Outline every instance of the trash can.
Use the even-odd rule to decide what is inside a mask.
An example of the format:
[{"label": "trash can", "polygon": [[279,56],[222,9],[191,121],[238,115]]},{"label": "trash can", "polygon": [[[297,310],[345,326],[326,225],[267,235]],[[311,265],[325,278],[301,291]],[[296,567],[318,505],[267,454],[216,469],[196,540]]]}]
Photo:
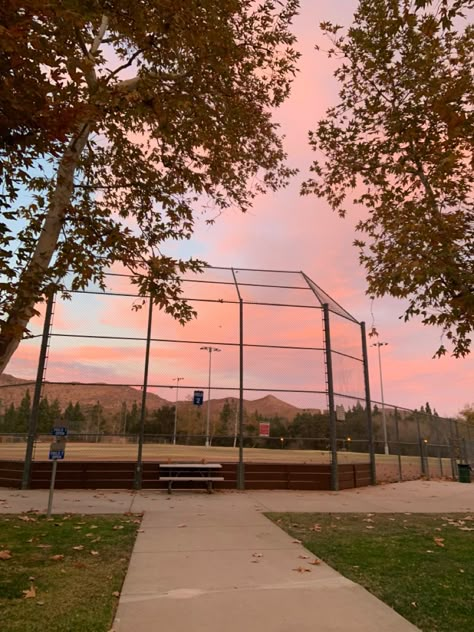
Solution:
[{"label": "trash can", "polygon": [[458,479],[460,483],[470,483],[471,481],[471,468],[469,464],[464,464],[458,463]]}]

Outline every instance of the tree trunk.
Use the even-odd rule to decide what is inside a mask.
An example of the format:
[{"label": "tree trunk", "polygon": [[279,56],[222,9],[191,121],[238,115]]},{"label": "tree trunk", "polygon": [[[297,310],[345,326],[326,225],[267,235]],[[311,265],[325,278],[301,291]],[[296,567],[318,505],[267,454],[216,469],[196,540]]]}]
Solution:
[{"label": "tree trunk", "polygon": [[78,131],[67,147],[59,164],[55,188],[47,215],[44,221],[35,250],[27,266],[20,275],[16,290],[16,296],[7,319],[2,325],[0,331],[0,375],[3,373],[23,337],[34,311],[35,306],[42,294],[44,280],[57,247],[60,234],[73,191],[75,171],[91,130],[90,121],[86,121],[80,126]]}]

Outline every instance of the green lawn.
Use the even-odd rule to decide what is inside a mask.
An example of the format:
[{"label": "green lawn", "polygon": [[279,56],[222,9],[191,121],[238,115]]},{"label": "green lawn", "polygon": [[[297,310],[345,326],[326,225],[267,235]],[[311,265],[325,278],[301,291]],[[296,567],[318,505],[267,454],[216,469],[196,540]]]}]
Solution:
[{"label": "green lawn", "polygon": [[353,514],[272,513],[266,515],[292,536],[302,541],[305,547],[349,579],[363,586],[425,632],[462,632],[474,629],[474,514]]},{"label": "green lawn", "polygon": [[110,629],[141,517],[137,515],[90,516],[74,515],[54,516],[50,519],[31,512],[19,515],[0,515],[0,631],[8,632],[106,632]]}]

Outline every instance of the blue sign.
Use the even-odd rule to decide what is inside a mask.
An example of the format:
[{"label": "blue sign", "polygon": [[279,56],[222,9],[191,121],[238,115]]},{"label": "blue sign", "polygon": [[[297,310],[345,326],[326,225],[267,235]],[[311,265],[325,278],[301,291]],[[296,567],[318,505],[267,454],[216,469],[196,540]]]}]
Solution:
[{"label": "blue sign", "polygon": [[62,460],[64,459],[65,451],[63,450],[50,450],[49,453],[49,459],[52,460]]},{"label": "blue sign", "polygon": [[201,406],[203,403],[204,396],[204,392],[201,390],[195,390],[194,393],[193,404],[196,405]]},{"label": "blue sign", "polygon": [[51,434],[54,436],[58,436],[63,437],[67,436],[68,432],[68,429],[65,427],[53,427],[51,431]]}]

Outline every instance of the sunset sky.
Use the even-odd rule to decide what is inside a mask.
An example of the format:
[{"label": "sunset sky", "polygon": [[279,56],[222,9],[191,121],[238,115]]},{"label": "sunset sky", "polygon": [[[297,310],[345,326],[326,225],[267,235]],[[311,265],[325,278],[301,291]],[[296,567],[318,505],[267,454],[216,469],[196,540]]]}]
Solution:
[{"label": "sunset sky", "polygon": [[[415,320],[405,324],[400,318],[404,311],[404,304],[393,299],[378,299],[372,304],[365,292],[366,284],[356,249],[352,245],[355,235],[354,226],[361,211],[355,211],[343,220],[335,215],[324,202],[314,197],[299,197],[300,182],[306,179],[313,156],[308,144],[308,132],[337,99],[337,85],[332,76],[335,62],[326,60],[324,53],[314,50],[314,44],[324,44],[318,25],[327,19],[348,26],[357,3],[353,0],[301,0],[301,12],[294,25],[301,54],[300,72],[295,81],[291,98],[276,114],[285,136],[290,165],[301,170],[286,189],[257,199],[251,212],[244,215],[230,211],[220,216],[212,227],[199,220],[194,238],[185,244],[170,245],[169,252],[203,259],[213,266],[303,271],[359,321],[365,321],[369,329],[374,324],[380,333],[379,340],[389,344],[382,349],[385,401],[399,406],[418,407],[428,401],[442,415],[455,415],[467,403],[474,402],[474,356],[459,361],[449,357],[431,359],[440,343],[440,331],[423,326]],[[102,331],[143,329],[145,313],[131,312],[129,299],[117,299],[106,308],[84,299],[83,307],[59,306],[55,325],[65,331],[83,329],[85,311],[89,320],[98,319]],[[98,355],[104,368],[102,378],[106,379],[108,366],[123,366],[128,380],[141,380],[141,361],[143,350],[131,342],[126,345],[126,361],[123,354],[110,346],[107,350],[77,342],[76,353],[64,352],[63,369],[77,379],[100,379],[100,370],[86,368]],[[207,359],[197,346],[190,357],[189,349],[169,350],[155,349],[160,358],[162,378],[168,382],[174,376],[184,376],[183,386],[207,379]],[[278,329],[280,340],[302,341],[305,331],[320,329],[320,322],[305,314],[299,321],[282,312],[270,319],[256,312],[253,318],[250,314],[248,334],[260,338],[271,330]],[[205,304],[199,304],[202,311],[199,323],[192,324],[179,334],[190,340],[200,335],[209,340],[236,339],[237,312],[234,305],[222,305],[218,316],[207,314]],[[292,361],[289,380],[287,358],[281,353],[267,359],[271,366],[261,370],[273,373],[269,385],[289,384],[296,389],[303,379],[294,367],[308,367],[303,355]],[[229,347],[215,359],[216,383],[227,384],[226,370],[234,376],[238,360],[237,350]],[[35,350],[24,345],[6,372],[21,376],[28,374],[27,363],[34,362]],[[369,348],[372,400],[381,399],[376,349]],[[249,372],[247,386],[262,379],[250,372],[259,362],[249,357],[247,365]],[[180,326],[168,322],[167,328],[170,337]],[[130,363],[136,356],[136,371],[130,371]],[[283,399],[297,403],[296,399],[275,393]],[[312,373],[323,379],[318,367]],[[57,367],[61,364],[58,342]],[[161,394],[173,400],[173,393]]]}]

